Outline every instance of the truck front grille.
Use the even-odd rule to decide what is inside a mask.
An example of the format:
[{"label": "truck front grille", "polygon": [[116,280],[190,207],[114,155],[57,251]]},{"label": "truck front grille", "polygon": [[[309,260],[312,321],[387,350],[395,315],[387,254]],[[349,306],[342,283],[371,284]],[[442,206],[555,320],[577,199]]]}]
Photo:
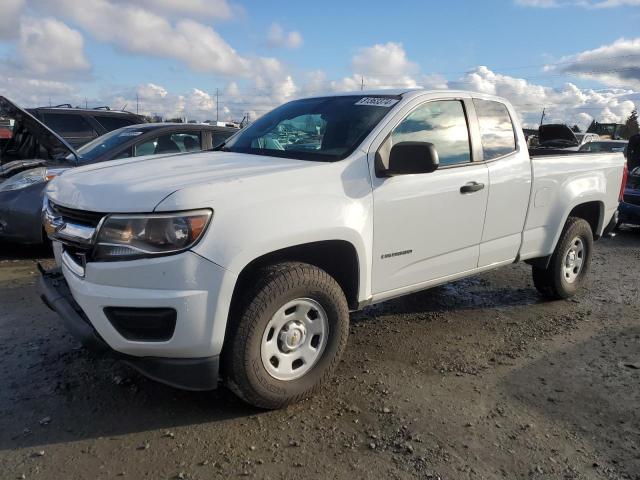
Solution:
[{"label": "truck front grille", "polygon": [[50,202],[51,209],[66,221],[92,227],[97,227],[100,221],[106,214],[104,213],[95,212],[72,209]]}]

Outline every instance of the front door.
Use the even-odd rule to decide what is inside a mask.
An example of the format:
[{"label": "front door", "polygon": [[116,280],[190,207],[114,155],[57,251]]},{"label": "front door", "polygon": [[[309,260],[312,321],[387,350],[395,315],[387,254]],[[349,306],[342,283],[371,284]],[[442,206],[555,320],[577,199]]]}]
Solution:
[{"label": "front door", "polygon": [[425,283],[477,268],[489,187],[488,169],[485,164],[472,162],[468,123],[463,102],[458,100],[443,100],[424,103],[416,108],[396,126],[379,151],[389,151],[393,144],[406,141],[420,141],[433,143],[439,155],[440,167],[432,173],[405,175],[373,179],[374,213],[373,276],[372,291],[374,295]]}]

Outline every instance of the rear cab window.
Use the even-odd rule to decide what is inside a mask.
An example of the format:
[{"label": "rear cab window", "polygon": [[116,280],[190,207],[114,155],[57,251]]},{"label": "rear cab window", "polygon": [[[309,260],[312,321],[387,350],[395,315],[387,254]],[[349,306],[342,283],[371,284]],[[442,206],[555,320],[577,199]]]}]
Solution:
[{"label": "rear cab window", "polygon": [[477,99],[473,99],[474,104],[479,124],[484,161],[489,161],[507,155],[516,151],[516,142],[515,131],[511,117],[505,104],[496,101]]}]

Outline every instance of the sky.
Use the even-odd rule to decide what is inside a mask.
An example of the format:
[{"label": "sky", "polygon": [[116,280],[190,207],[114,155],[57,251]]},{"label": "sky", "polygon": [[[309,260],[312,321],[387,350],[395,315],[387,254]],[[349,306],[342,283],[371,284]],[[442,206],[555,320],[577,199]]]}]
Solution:
[{"label": "sky", "polygon": [[400,88],[411,87],[463,89],[501,95],[514,103],[525,126],[536,127],[545,108],[545,122],[561,122],[586,128],[591,121],[620,122],[628,116],[640,98],[640,0],[502,0],[429,2],[421,0],[368,1],[365,8],[361,2],[325,0],[316,2],[241,0],[0,0],[0,93],[26,107],[65,103],[76,105],[102,106],[190,120],[239,120],[247,115],[253,120],[277,105],[299,97],[364,88]]}]

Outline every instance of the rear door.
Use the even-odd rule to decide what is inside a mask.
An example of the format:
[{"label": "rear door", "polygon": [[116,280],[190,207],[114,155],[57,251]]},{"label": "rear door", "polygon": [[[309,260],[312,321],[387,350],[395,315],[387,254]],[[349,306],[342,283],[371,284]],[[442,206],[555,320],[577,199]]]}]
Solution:
[{"label": "rear door", "polygon": [[[405,175],[382,178],[373,176],[374,218],[373,270],[372,289],[374,294],[405,289],[472,270],[477,267],[487,200],[489,179],[487,165],[474,161],[466,106],[468,101],[463,99],[430,100],[418,105],[396,125],[377,151],[376,155],[385,155],[397,142],[412,141],[430,142],[435,145],[440,161],[440,167],[432,173]],[[470,192],[468,185],[476,185]]]},{"label": "rear door", "polygon": [[490,185],[485,223],[480,248],[479,267],[514,260],[519,252],[531,191],[531,163],[524,138],[518,139],[512,116],[505,104],[497,101],[480,99],[475,98],[473,102],[479,125],[483,159],[488,168]]}]

